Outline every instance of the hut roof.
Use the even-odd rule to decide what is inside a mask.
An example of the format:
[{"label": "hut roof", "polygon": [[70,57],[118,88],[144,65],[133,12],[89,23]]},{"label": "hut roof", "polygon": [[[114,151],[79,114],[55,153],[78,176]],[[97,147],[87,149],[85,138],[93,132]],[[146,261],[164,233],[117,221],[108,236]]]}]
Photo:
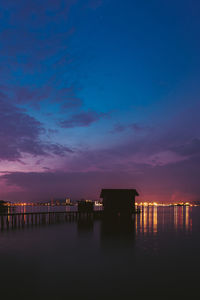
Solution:
[{"label": "hut roof", "polygon": [[106,196],[114,196],[119,195],[128,196],[132,195],[130,196],[139,196],[139,194],[136,189],[102,189],[101,191],[100,198],[104,198]]}]

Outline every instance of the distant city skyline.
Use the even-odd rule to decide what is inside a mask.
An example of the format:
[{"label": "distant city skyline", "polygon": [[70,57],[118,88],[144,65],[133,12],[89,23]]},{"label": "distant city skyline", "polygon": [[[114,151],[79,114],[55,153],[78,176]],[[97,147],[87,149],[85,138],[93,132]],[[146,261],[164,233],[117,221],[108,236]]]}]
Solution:
[{"label": "distant city skyline", "polygon": [[200,73],[200,42],[198,38],[200,27],[199,2],[186,0],[151,1],[89,0],[53,0],[21,0],[17,1],[1,0],[0,24],[1,28],[0,83],[0,199],[12,201],[37,201],[50,199],[52,194],[56,199],[68,194],[73,199],[98,199],[102,188],[136,188],[140,195],[140,201],[172,202],[200,200],[200,135],[199,131],[200,91],[199,85]]}]

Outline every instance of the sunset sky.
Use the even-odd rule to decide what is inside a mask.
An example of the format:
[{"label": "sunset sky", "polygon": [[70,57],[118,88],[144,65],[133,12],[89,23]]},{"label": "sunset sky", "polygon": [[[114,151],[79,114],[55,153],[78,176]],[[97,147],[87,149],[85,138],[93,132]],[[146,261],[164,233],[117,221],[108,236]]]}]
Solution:
[{"label": "sunset sky", "polygon": [[46,201],[53,197],[89,198],[98,199],[101,188],[136,188],[140,194],[140,200],[153,201],[163,201],[200,200],[200,47],[200,20],[199,15],[200,1],[196,0],[50,0],[0,0],[0,178],[0,199],[15,201]]}]

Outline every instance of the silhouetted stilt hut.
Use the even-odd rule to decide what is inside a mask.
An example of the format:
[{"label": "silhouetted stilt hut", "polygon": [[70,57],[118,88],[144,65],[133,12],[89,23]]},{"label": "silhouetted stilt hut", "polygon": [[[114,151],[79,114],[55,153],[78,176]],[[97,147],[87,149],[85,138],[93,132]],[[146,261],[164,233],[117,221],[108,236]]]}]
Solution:
[{"label": "silhouetted stilt hut", "polygon": [[100,198],[103,198],[103,202],[104,212],[106,214],[112,215],[110,214],[117,215],[115,214],[125,215],[129,214],[130,216],[135,210],[135,197],[139,195],[136,189],[102,189],[100,196]]}]

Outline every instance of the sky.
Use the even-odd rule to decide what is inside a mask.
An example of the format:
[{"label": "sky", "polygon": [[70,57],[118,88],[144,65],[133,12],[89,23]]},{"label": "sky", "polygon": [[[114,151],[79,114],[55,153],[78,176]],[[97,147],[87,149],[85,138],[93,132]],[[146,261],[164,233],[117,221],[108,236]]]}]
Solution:
[{"label": "sky", "polygon": [[136,188],[140,195],[139,200],[167,202],[200,200],[200,120],[199,116],[200,106],[200,38],[200,2],[196,0],[122,0],[0,0],[0,188],[0,199],[14,201],[43,201],[62,197],[98,199],[102,188]]}]

